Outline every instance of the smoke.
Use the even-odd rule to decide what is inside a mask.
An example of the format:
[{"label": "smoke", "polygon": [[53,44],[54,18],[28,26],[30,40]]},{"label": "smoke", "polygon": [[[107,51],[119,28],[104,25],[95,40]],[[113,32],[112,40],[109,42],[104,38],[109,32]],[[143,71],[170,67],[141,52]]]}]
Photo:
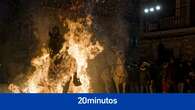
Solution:
[{"label": "smoke", "polygon": [[101,54],[96,57],[96,59],[90,62],[88,70],[94,74],[90,74],[92,79],[92,85],[94,89],[95,92],[115,92],[115,88],[113,80],[113,70],[116,66],[116,60],[117,56],[114,52],[114,50],[121,52],[124,56],[128,49],[129,43],[129,25],[125,18],[124,19],[125,14],[124,11],[128,9],[122,6],[125,5],[121,2],[116,1],[118,0],[104,0],[103,2],[99,1],[97,5],[95,7],[93,12],[94,18],[94,29],[96,34],[95,39],[97,39],[103,44],[104,50]]}]

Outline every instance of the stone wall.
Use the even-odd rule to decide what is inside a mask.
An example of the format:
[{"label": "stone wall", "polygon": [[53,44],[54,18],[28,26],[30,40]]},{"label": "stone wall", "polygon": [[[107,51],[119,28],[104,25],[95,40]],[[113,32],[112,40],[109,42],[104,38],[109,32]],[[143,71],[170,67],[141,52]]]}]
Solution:
[{"label": "stone wall", "polygon": [[140,46],[139,49],[141,54],[142,52],[142,56],[140,57],[145,57],[147,59],[152,59],[150,60],[157,59],[158,55],[157,51],[159,43],[162,42],[163,45],[164,43],[165,48],[170,49],[172,50],[175,57],[178,58],[180,56],[184,57],[186,59],[190,59],[195,57],[195,39],[195,34],[191,34],[193,35],[177,36],[175,36],[171,38],[171,37],[163,39],[157,39],[143,40],[140,42]]}]

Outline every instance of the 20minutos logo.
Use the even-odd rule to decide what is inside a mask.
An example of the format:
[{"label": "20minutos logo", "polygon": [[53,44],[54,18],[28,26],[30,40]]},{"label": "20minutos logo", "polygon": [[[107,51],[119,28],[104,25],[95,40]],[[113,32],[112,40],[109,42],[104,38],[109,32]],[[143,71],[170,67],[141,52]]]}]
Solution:
[{"label": "20minutos logo", "polygon": [[117,104],[118,102],[118,100],[117,99],[103,98],[95,98],[97,97],[92,98],[82,97],[78,97],[78,104]]}]

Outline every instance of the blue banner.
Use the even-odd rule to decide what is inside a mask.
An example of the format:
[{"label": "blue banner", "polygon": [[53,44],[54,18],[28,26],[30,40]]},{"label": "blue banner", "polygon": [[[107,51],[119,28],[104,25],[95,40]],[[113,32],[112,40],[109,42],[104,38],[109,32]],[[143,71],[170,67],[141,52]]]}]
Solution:
[{"label": "blue banner", "polygon": [[0,110],[195,110],[195,94],[0,94]]}]

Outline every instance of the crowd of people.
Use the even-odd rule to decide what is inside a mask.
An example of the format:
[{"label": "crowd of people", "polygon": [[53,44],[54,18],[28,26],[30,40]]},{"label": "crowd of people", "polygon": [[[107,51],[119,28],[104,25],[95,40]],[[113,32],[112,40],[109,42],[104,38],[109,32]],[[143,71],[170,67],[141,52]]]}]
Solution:
[{"label": "crowd of people", "polygon": [[192,60],[186,61],[182,59],[178,58],[176,59],[172,58],[167,61],[162,63],[156,62],[151,62],[143,61],[139,64],[137,66],[138,73],[137,71],[138,77],[138,92],[143,93],[190,93],[195,92],[195,61]]}]

